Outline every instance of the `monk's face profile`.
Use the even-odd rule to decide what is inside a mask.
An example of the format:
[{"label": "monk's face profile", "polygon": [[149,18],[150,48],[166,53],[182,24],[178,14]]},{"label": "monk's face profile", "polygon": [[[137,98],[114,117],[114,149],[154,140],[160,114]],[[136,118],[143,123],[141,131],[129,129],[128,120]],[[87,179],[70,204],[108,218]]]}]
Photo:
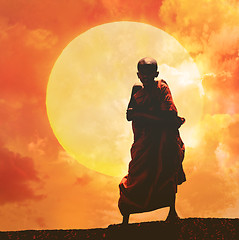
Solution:
[{"label": "monk's face profile", "polygon": [[156,60],[152,58],[147,57],[142,59],[138,62],[138,71],[137,73],[138,77],[144,86],[144,87],[148,87],[153,86],[155,77],[157,77],[159,73],[157,71],[157,64]]}]

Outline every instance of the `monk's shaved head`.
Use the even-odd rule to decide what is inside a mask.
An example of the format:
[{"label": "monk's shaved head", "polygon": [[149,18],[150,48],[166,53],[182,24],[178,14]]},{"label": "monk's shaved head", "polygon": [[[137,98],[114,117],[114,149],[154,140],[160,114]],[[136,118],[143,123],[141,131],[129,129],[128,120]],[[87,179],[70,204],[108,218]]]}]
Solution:
[{"label": "monk's shaved head", "polygon": [[157,61],[155,59],[148,57],[144,57],[146,58],[142,58],[138,63],[137,67],[139,72],[142,73],[152,73],[157,72]]}]

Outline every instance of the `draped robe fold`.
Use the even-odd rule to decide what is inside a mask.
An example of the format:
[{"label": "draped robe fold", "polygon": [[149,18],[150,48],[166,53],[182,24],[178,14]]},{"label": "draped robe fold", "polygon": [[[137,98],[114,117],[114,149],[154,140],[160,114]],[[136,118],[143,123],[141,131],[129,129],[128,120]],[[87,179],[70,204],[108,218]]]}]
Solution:
[{"label": "draped robe fold", "polygon": [[179,134],[178,128],[183,124],[185,120],[177,116],[177,110],[172,99],[171,93],[165,80],[155,81],[155,87],[149,91],[141,86],[134,86],[132,92],[131,99],[128,108],[132,108],[136,111],[149,113],[156,116],[160,117],[162,121],[150,121],[140,118],[133,119],[132,125],[134,136],[134,141],[131,148],[131,160],[129,164],[128,174],[122,180],[119,185],[120,193],[120,197],[118,203],[119,209],[122,215],[144,212],[150,211],[169,206],[173,199],[174,195],[177,191],[177,185],[181,184],[186,180],[182,165],[185,150],[184,145]]}]

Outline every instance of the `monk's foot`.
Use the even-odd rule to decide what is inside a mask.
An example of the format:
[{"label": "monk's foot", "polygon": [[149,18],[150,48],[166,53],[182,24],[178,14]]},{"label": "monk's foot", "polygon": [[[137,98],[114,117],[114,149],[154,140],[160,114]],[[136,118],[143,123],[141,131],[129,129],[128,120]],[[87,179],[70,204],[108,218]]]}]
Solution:
[{"label": "monk's foot", "polygon": [[129,215],[124,215],[123,218],[122,225],[127,225],[129,221]]},{"label": "monk's foot", "polygon": [[177,213],[176,211],[170,211],[167,217],[166,222],[174,222],[180,219],[180,218]]}]

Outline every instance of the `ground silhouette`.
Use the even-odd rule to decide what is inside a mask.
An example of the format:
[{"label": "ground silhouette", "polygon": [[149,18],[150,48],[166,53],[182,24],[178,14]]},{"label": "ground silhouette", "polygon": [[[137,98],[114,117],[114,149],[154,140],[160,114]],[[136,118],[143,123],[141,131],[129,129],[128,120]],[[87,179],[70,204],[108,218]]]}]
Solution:
[{"label": "ground silhouette", "polygon": [[15,231],[0,232],[0,240],[11,239],[13,240],[20,239],[26,240],[31,239],[47,239],[51,240],[60,239],[77,239],[88,240],[113,239],[111,240],[120,239],[146,239],[144,240],[159,239],[167,240],[174,239],[229,239],[227,240],[239,239],[239,219],[211,218],[189,218],[185,219],[181,219],[173,223],[162,221],[151,222],[135,223],[124,226],[120,224],[110,225],[106,228],[90,229],[81,229],[59,230],[37,230]]}]

